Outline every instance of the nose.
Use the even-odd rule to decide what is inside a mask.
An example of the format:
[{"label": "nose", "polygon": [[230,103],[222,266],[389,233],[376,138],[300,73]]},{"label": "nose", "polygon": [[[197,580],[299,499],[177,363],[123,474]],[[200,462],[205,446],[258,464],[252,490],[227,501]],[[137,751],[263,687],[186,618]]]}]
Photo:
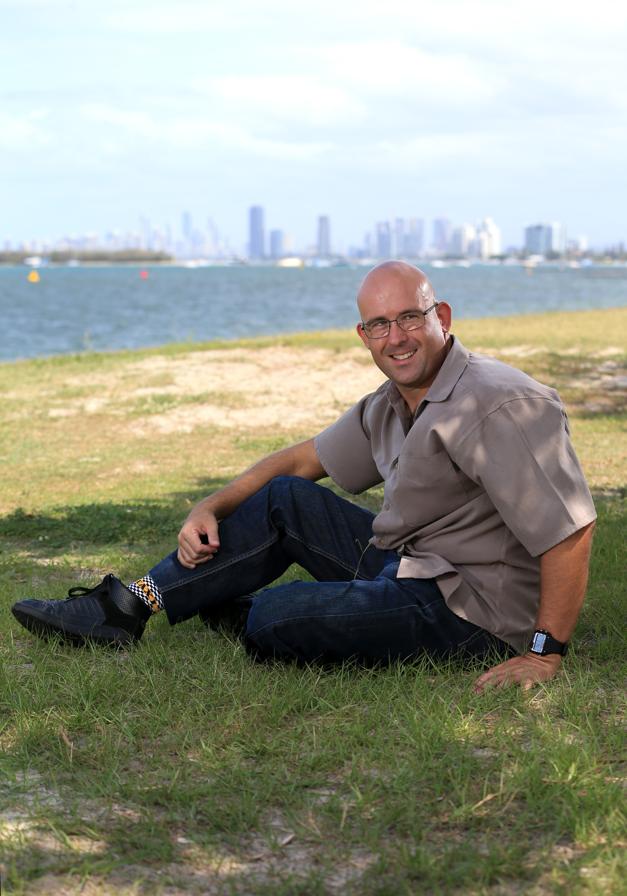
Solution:
[{"label": "nose", "polygon": [[407,335],[406,331],[401,328],[396,320],[390,320],[390,331],[387,339],[388,343],[392,342],[393,344],[402,343],[406,339]]}]

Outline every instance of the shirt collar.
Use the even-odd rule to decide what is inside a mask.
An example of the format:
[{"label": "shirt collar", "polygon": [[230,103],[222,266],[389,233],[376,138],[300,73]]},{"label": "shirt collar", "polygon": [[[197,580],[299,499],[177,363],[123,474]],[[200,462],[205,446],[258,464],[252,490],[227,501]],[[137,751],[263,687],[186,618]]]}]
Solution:
[{"label": "shirt collar", "polygon": [[425,397],[424,401],[435,402],[445,401],[450,395],[467,366],[470,353],[455,336],[451,335],[452,345],[435,379]]},{"label": "shirt collar", "polygon": [[[469,352],[456,337],[451,334],[451,347],[443,363],[427,393],[423,401],[434,402],[445,401],[450,395],[468,364]],[[408,416],[408,409],[394,382],[388,381],[387,394],[388,400],[398,415],[402,418]]]}]

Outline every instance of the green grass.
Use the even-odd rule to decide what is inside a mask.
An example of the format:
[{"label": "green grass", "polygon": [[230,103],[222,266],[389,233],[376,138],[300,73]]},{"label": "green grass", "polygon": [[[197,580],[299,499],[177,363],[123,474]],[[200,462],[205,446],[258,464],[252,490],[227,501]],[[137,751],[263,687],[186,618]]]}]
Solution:
[{"label": "green grass", "polygon": [[[229,429],[203,418],[189,431],[155,429],[150,422],[172,412],[191,413],[204,402],[242,412],[242,395],[225,382],[216,399],[202,386],[187,395],[163,369],[138,383],[136,365],[154,357],[183,365],[209,346],[182,346],[132,353],[85,355],[0,365],[0,464],[0,869],[3,893],[252,894],[478,894],[611,894],[624,892],[624,647],[625,439],[615,346],[625,345],[626,311],[605,311],[463,322],[456,329],[468,345],[491,351],[558,387],[568,405],[574,440],[599,507],[589,592],[563,675],[529,693],[514,689],[473,695],[474,668],[425,662],[374,671],[348,665],[328,670],[251,662],[237,640],[192,621],[171,629],[164,618],[154,619],[136,650],[74,649],[33,639],[12,620],[8,607],[23,595],[60,596],[73,584],[94,582],[111,569],[129,581],[171,549],[180,523],[193,503],[260,455],[315,432],[319,421],[265,428],[244,423]],[[217,345],[261,355],[279,345],[293,349],[302,365],[312,364],[311,348],[327,351],[316,363],[323,364],[355,345],[355,334],[337,332]],[[360,500],[374,508],[381,494],[375,490]]]}]

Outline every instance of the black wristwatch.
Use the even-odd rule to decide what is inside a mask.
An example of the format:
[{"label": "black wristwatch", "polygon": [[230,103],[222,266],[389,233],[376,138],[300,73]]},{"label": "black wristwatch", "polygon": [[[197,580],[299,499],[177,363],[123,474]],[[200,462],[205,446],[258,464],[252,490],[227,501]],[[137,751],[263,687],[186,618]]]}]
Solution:
[{"label": "black wristwatch", "polygon": [[531,643],[529,647],[529,652],[533,653],[540,656],[544,656],[550,654],[559,654],[563,656],[567,653],[568,644],[556,640],[547,630],[535,630]]}]

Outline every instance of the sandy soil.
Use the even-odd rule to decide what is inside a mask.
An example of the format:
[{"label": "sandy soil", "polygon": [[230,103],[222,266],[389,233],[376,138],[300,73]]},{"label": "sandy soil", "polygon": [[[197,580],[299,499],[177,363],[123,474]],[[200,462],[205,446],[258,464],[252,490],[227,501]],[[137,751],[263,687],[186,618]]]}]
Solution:
[{"label": "sandy soil", "polygon": [[234,349],[193,352],[175,357],[156,355],[121,367],[118,375],[109,371],[100,383],[92,375],[72,377],[65,385],[78,388],[89,384],[93,390],[91,396],[70,399],[50,409],[51,416],[60,417],[111,412],[125,414],[133,404],[153,398],[184,398],[185,404],[144,415],[139,404],[143,432],[189,432],[201,425],[254,430],[271,427],[289,429],[312,425],[312,421],[323,425],[337,418],[338,414],[361,396],[377,388],[384,377],[372,363],[366,351],[358,348],[339,353],[328,349],[270,347],[256,350]]},{"label": "sandy soil", "polygon": [[[65,385],[83,394],[52,402],[48,414],[52,417],[72,417],[80,415],[107,414],[141,419],[141,426],[133,429],[137,435],[188,433],[201,426],[254,431],[273,429],[289,430],[321,427],[335,420],[340,413],[365,394],[377,388],[383,380],[383,375],[374,365],[365,349],[358,347],[340,352],[322,348],[278,347],[226,349],[192,352],[177,356],[157,355],[121,365],[118,370],[99,374],[78,375],[69,379]],[[599,389],[603,392],[624,392],[626,385],[625,371],[617,361],[608,360],[572,383],[581,389]],[[510,346],[496,354],[504,360],[514,364],[540,350],[531,346]],[[620,353],[619,348],[609,347],[602,355],[609,358]]]}]

